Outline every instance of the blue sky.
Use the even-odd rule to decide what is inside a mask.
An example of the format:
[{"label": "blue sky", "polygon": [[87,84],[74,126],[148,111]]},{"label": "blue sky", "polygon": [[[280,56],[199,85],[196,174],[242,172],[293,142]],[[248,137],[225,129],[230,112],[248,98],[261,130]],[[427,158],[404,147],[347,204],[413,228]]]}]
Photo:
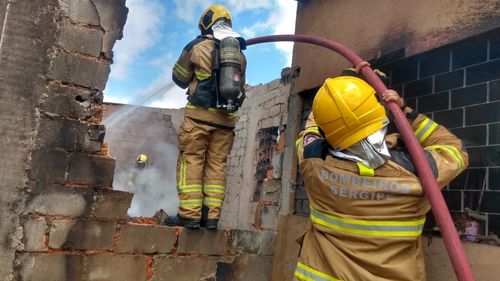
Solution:
[{"label": "blue sky", "polygon": [[[260,36],[276,34],[293,34],[295,29],[295,15],[297,2],[293,0],[222,0],[218,1],[202,0],[126,0],[129,11],[127,22],[124,28],[124,37],[116,43],[114,50],[114,63],[111,67],[111,73],[104,94],[104,101],[124,103],[166,108],[176,108],[183,107],[186,102],[185,90],[175,87],[168,90],[159,90],[171,81],[171,70],[183,47],[200,33],[197,25],[199,17],[205,8],[212,4],[224,4],[230,9],[233,19],[233,28],[247,39]],[[245,52],[248,61],[247,76],[247,84],[254,85],[269,82],[279,77],[282,68],[291,65],[293,43],[273,43],[250,46]]]}]

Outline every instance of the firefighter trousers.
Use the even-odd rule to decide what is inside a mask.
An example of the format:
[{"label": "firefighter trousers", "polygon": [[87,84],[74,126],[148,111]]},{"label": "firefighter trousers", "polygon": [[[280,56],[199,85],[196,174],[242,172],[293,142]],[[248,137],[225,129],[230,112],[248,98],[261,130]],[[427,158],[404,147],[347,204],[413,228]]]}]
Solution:
[{"label": "firefighter trousers", "polygon": [[208,219],[215,220],[219,219],[224,198],[225,190],[225,169],[228,155],[231,149],[234,138],[233,128],[215,125],[211,126],[202,121],[194,120],[188,117],[185,117],[180,129],[178,138],[179,154],[177,165],[177,186],[180,202],[178,214],[182,217],[197,220],[201,220],[202,210],[202,205],[208,208]]}]

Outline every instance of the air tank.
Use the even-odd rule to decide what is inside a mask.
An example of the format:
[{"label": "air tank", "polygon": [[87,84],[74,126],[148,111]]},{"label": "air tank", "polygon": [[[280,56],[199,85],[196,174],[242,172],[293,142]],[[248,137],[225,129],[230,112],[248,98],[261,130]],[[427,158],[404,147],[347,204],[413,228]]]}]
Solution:
[{"label": "air tank", "polygon": [[233,37],[226,37],[220,41],[220,58],[219,91],[220,95],[228,101],[228,104],[231,104],[237,99],[240,94],[241,84],[241,72],[240,49],[239,41]]}]

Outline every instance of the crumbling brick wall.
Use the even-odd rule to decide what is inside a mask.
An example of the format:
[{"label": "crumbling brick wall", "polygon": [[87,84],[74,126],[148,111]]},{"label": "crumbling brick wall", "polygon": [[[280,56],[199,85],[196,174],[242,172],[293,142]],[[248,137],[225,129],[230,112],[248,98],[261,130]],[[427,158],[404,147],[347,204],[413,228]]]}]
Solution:
[{"label": "crumbling brick wall", "polygon": [[[288,114],[288,97],[290,89],[289,77],[285,77],[263,85],[256,86],[247,91],[247,97],[242,107],[239,111],[239,117],[235,130],[235,138],[232,150],[228,160],[227,173],[227,190],[220,224],[226,227],[249,230],[262,229],[275,230],[281,192],[281,176],[282,160],[286,130],[286,122]],[[259,186],[257,183],[257,167],[261,158],[267,158],[268,162]],[[267,150],[267,155],[258,155]],[[263,138],[268,140],[265,144],[261,141]],[[265,145],[270,146],[264,149]]]},{"label": "crumbling brick wall", "polygon": [[[10,160],[2,163],[2,201],[0,205],[2,221],[0,236],[2,250],[0,276],[7,280],[21,278],[25,271],[14,270],[20,268],[20,261],[35,256],[28,252],[40,250],[33,240],[41,237],[45,240],[45,233],[50,231],[48,227],[52,222],[58,223],[68,219],[97,213],[99,209],[93,209],[88,200],[98,202],[105,196],[127,196],[118,192],[105,191],[111,187],[114,161],[100,152],[105,129],[100,124],[100,104],[112,57],[111,50],[116,39],[120,38],[127,11],[123,1],[65,1],[44,0],[40,1],[1,1],[2,28],[0,50],[0,58],[2,66],[0,84],[2,95],[2,132],[1,152]],[[33,229],[38,237],[29,237]]]},{"label": "crumbling brick wall", "polygon": [[7,161],[1,161],[0,212],[0,280],[135,280],[265,280],[270,277],[275,233],[268,231],[257,232],[240,230],[197,231],[154,225],[152,219],[134,223],[126,216],[132,197],[131,193],[118,191],[112,189],[115,161],[103,147],[105,129],[102,123],[102,95],[112,62],[112,46],[121,36],[127,13],[124,0],[56,0],[22,1],[0,1],[2,30],[0,41],[0,90],[2,97],[0,108],[2,139],[0,150]]}]

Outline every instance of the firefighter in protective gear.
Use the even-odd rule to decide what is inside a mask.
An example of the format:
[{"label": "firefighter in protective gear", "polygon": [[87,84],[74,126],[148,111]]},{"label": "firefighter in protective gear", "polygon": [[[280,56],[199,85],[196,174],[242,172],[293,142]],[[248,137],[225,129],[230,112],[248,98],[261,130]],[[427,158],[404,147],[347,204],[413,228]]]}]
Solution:
[{"label": "firefighter in protective gear", "polygon": [[[430,208],[407,150],[400,143],[394,140],[399,135],[386,133],[388,120],[383,107],[377,100],[375,90],[358,76],[341,76],[327,80],[316,95],[306,127],[300,134],[296,144],[301,175],[310,201],[310,223],[302,239],[302,247],[293,280],[318,280],[369,281],[383,280],[412,281],[425,280],[425,271],[422,250],[421,234],[426,214]],[[383,96],[384,101],[393,101],[402,107],[423,149],[440,187],[444,187],[468,166],[468,156],[461,141],[446,129],[430,119],[405,106],[402,98],[394,91],[388,90]]]},{"label": "firefighter in protective gear", "polygon": [[148,158],[146,154],[139,154],[136,160],[136,164],[135,167],[138,168],[145,168],[148,164]]},{"label": "firefighter in protective gear", "polygon": [[136,159],[134,170],[129,176],[128,184],[129,188],[134,188],[138,183],[139,174],[148,166],[148,158],[146,154],[139,154]]},{"label": "firefighter in protective gear", "polygon": [[[218,106],[220,102],[217,91],[218,87],[217,71],[214,71],[215,54],[218,49],[219,42],[227,37],[237,38],[241,49],[245,49],[245,41],[236,33],[232,29],[231,16],[227,8],[221,5],[213,5],[203,12],[199,22],[201,34],[184,48],[173,69],[172,79],[180,88],[187,88],[188,102],[185,108],[185,116],[178,136],[179,154],[177,168],[177,186],[180,202],[177,216],[166,218],[166,225],[180,225],[193,228],[203,227],[216,230],[225,193],[225,170],[227,157],[231,149],[234,137],[235,113]],[[244,93],[246,60],[242,52],[238,50],[239,56],[239,87]]]}]

